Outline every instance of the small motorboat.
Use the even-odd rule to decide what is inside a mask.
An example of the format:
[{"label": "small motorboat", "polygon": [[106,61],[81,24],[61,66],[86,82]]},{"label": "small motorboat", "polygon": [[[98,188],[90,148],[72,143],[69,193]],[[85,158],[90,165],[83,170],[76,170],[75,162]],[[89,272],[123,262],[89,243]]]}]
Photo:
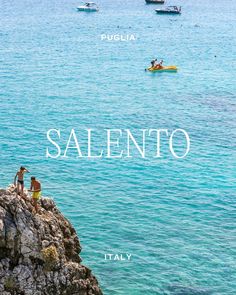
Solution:
[{"label": "small motorboat", "polygon": [[165,2],[165,0],[145,0],[147,4],[164,4]]},{"label": "small motorboat", "polygon": [[178,68],[175,66],[163,66],[159,68],[155,67],[149,67],[147,70],[151,72],[177,72]]},{"label": "small motorboat", "polygon": [[78,7],[77,8],[78,11],[93,12],[95,12],[99,10],[99,9],[96,3],[92,2],[85,2],[87,3],[83,3],[85,4]]},{"label": "small motorboat", "polygon": [[162,14],[181,14],[181,6],[177,7],[179,6],[168,6],[163,9],[158,9],[154,10],[157,12],[155,13]]}]

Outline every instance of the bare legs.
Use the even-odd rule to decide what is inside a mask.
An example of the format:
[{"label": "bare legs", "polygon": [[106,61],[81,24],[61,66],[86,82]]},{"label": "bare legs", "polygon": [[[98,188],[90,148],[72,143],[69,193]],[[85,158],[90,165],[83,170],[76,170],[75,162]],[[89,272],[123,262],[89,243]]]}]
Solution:
[{"label": "bare legs", "polygon": [[35,209],[35,212],[38,213],[38,200],[35,198],[31,199],[33,200],[33,205]]},{"label": "bare legs", "polygon": [[24,192],[24,184],[21,184],[21,195],[23,198]]},{"label": "bare legs", "polygon": [[19,193],[20,185],[18,181],[17,184],[16,197]]},{"label": "bare legs", "polygon": [[24,184],[19,183],[18,181],[17,183],[17,187],[16,194],[22,196],[23,198],[24,194]]}]

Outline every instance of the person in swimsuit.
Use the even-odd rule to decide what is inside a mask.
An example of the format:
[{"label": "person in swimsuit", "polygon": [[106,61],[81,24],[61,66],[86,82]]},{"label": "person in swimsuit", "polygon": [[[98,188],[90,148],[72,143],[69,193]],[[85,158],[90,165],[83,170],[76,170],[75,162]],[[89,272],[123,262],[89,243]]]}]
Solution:
[{"label": "person in swimsuit", "polygon": [[35,209],[35,212],[38,213],[38,200],[40,199],[41,193],[41,184],[39,180],[35,180],[37,179],[35,177],[31,177],[31,186],[29,191],[33,193],[32,196],[33,205]]},{"label": "person in swimsuit", "polygon": [[[14,180],[14,185],[17,186],[17,195],[19,195],[20,194],[23,198],[24,188],[24,173],[29,173],[29,172],[25,167],[21,166],[19,170],[16,174]],[[17,179],[17,183],[16,181]]]},{"label": "person in swimsuit", "polygon": [[163,65],[163,60],[160,61],[160,62],[155,65],[155,69],[162,69],[163,68],[162,63]]},{"label": "person in swimsuit", "polygon": [[155,69],[163,69],[162,63],[163,65],[163,58],[160,62],[155,65]]},{"label": "person in swimsuit", "polygon": [[156,65],[157,59],[155,59],[151,61],[151,67],[155,67]]}]

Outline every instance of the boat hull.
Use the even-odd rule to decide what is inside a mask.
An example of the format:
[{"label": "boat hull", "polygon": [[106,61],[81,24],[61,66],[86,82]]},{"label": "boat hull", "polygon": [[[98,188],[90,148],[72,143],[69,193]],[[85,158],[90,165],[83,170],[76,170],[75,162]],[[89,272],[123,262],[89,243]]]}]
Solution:
[{"label": "boat hull", "polygon": [[96,12],[99,10],[96,8],[90,8],[78,7],[77,9],[78,11],[89,12]]},{"label": "boat hull", "polygon": [[164,67],[160,69],[156,69],[155,67],[150,67],[149,66],[148,71],[153,72],[177,72],[178,68],[175,66],[164,66]]},{"label": "boat hull", "polygon": [[174,15],[178,14],[182,14],[181,13],[180,11],[174,11],[160,10],[156,10],[156,13],[159,14],[176,14]]},{"label": "boat hull", "polygon": [[158,1],[152,0],[145,0],[147,4],[164,4],[165,2],[165,0]]}]

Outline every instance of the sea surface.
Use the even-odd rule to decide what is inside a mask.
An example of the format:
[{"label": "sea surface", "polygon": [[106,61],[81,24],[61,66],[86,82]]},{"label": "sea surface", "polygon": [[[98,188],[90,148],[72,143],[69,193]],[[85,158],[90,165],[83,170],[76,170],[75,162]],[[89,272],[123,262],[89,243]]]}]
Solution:
[{"label": "sea surface", "polygon": [[[100,11],[96,13],[78,13],[76,8],[80,2],[72,0],[46,0],[42,1],[24,0],[0,1],[0,186],[5,187],[12,182],[19,165],[25,165],[31,172],[25,183],[29,187],[29,177],[34,175],[42,181],[43,195],[52,197],[77,230],[83,249],[81,255],[84,263],[90,267],[99,280],[105,295],[211,295],[236,295],[236,196],[235,171],[236,121],[235,71],[236,4],[234,0],[188,0],[168,0],[168,4],[182,5],[182,15],[157,15],[154,10],[158,6],[146,5],[144,0],[117,1],[99,0]],[[140,144],[141,138],[140,129],[186,129],[191,139],[190,153],[183,159],[175,159],[168,150],[168,140],[162,139],[163,158],[142,158],[133,146],[133,158],[109,159],[97,159],[77,158],[74,150],[68,150],[68,158],[46,159],[46,147],[55,153],[55,148],[47,141],[46,134],[50,128],[61,129],[60,147],[64,152],[71,128],[75,129],[82,151],[86,150],[85,141],[85,128],[96,129],[92,153],[98,153],[100,146],[106,141],[104,129],[130,129]],[[165,65],[178,65],[179,73],[149,73],[144,71],[153,58],[164,59]],[[101,34],[135,35],[137,41],[101,41]],[[132,254],[131,261],[111,261],[103,259],[106,253],[117,254]]]}]

